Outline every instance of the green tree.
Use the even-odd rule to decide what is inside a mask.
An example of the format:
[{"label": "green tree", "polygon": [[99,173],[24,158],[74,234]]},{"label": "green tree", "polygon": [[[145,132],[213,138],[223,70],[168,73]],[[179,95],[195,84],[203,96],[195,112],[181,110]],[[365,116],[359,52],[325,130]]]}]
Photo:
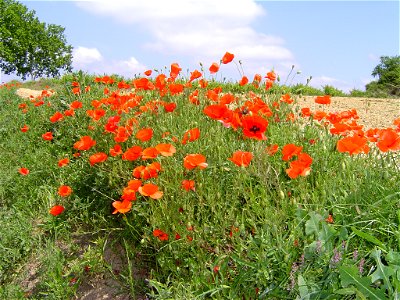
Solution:
[{"label": "green tree", "polygon": [[64,33],[64,28],[57,25],[40,22],[35,15],[35,11],[29,11],[27,7],[17,1],[11,0],[0,0],[0,69],[7,74],[15,73],[23,79],[30,75],[32,79],[43,76],[59,76],[62,70],[71,71],[72,55],[72,46],[68,45]]},{"label": "green tree", "polygon": [[374,93],[385,93],[389,95],[395,95],[400,96],[400,56],[380,56],[380,64],[375,67],[371,75],[375,77],[379,77],[377,81],[373,81],[366,85],[367,92]]}]

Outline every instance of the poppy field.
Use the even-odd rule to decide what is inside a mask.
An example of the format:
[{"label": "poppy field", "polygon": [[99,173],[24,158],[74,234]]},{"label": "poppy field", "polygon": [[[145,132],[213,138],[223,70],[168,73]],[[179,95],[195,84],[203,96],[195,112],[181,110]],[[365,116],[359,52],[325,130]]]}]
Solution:
[{"label": "poppy field", "polygon": [[[286,92],[274,70],[249,78],[243,75],[239,82],[220,82],[215,79],[227,65],[236,63],[234,54],[228,52],[209,67],[184,73],[178,63],[172,63],[167,72],[148,70],[130,80],[116,76],[98,76],[77,72],[52,80],[39,97],[22,100],[15,92],[22,84],[6,84],[0,87],[1,180],[0,193],[0,299],[84,299],[84,286],[95,287],[100,277],[112,284],[112,299],[399,299],[400,291],[400,115],[388,128],[366,128],[358,124],[357,110],[326,112],[332,101],[329,95],[314,97],[317,110],[297,105],[297,97]],[[106,257],[109,252],[118,257],[118,264]]]}]

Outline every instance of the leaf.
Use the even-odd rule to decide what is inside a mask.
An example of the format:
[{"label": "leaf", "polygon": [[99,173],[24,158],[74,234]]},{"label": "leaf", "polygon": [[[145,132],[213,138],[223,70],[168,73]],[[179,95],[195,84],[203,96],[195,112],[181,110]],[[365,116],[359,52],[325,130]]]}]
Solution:
[{"label": "leaf", "polygon": [[374,249],[371,253],[371,258],[372,256],[375,260],[377,265],[375,272],[371,274],[371,279],[373,284],[375,282],[378,280],[382,280],[384,284],[384,287],[388,289],[389,291],[389,295],[393,294],[393,289],[390,282],[389,277],[393,275],[396,271],[391,267],[386,266],[382,264],[381,259],[381,250]]},{"label": "leaf", "polygon": [[299,292],[301,299],[310,299],[308,288],[305,280],[302,275],[299,275],[298,278],[298,284]]},{"label": "leaf", "polygon": [[319,230],[319,226],[320,222],[322,219],[321,215],[314,213],[316,212],[311,212],[309,213],[310,219],[306,222],[305,227],[305,231],[306,235],[310,235],[314,233],[317,235],[318,235]]},{"label": "leaf", "polygon": [[357,289],[363,295],[371,299],[381,300],[386,298],[385,293],[382,289],[374,289],[370,287],[371,282],[370,278],[366,277],[359,277],[358,270],[356,266],[340,266],[339,270],[341,281],[342,286],[345,288],[349,286],[354,285]]},{"label": "leaf", "polygon": [[356,293],[356,288],[352,286],[353,287],[344,288],[334,291],[335,294],[344,295],[352,295]]},{"label": "leaf", "polygon": [[352,231],[358,236],[378,246],[384,250],[386,250],[386,248],[384,244],[379,240],[373,236],[365,232],[359,230],[354,227],[351,227]]}]

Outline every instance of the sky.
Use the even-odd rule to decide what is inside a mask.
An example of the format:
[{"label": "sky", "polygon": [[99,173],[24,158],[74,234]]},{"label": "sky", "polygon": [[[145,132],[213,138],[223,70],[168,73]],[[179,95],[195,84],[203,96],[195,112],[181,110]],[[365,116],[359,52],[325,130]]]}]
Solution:
[{"label": "sky", "polygon": [[[235,55],[235,63],[222,65],[215,79],[221,80],[236,81],[244,74],[251,80],[256,73],[263,75],[272,70],[278,74],[283,84],[306,83],[311,76],[310,85],[320,88],[325,85],[332,85],[344,91],[348,91],[354,88],[364,90],[366,84],[374,79],[370,73],[380,61],[380,56],[400,55],[399,27],[400,1],[265,1],[243,0],[130,0],[49,1],[19,1],[31,10],[35,10],[40,21],[60,25],[65,28],[65,35],[68,43],[73,46],[73,68],[100,75],[107,74],[119,74],[128,78],[143,74],[146,69],[155,69],[168,72],[170,64],[176,62],[182,67],[184,75],[203,66],[205,78],[211,78],[207,68],[214,62],[218,62],[227,51]],[[6,82],[15,77],[2,74],[1,80]]]}]

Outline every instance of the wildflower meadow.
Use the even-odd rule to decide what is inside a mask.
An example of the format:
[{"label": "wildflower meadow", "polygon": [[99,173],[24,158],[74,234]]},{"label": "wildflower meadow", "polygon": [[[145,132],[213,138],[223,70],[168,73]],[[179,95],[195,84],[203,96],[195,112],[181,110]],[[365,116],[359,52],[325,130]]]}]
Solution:
[{"label": "wildflower meadow", "polygon": [[210,66],[184,73],[177,62],[164,70],[147,70],[132,79],[105,75],[97,76],[79,72],[52,79],[43,79],[42,96],[25,99],[16,96],[16,89],[25,85],[16,82],[0,86],[0,128],[1,142],[0,171],[0,299],[82,299],[92,289],[108,286],[97,294],[112,293],[112,299],[400,299],[400,116],[387,128],[366,128],[360,125],[356,110],[326,112],[332,101],[329,95],[315,96],[315,109],[298,106],[298,95],[289,94],[274,71],[249,77],[243,76],[239,82],[223,82],[216,79],[227,64],[237,64],[234,54],[228,52]]}]

